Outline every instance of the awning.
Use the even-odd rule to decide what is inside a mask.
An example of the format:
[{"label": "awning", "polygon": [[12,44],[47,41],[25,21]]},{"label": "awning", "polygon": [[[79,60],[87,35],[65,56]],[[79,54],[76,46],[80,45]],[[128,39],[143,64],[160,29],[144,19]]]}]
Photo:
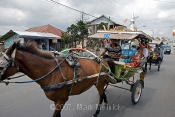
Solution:
[{"label": "awning", "polygon": [[138,36],[138,34],[124,34],[120,33],[122,34],[118,33],[107,33],[102,32],[98,33],[88,36],[90,38],[104,38],[117,39],[132,39]]}]

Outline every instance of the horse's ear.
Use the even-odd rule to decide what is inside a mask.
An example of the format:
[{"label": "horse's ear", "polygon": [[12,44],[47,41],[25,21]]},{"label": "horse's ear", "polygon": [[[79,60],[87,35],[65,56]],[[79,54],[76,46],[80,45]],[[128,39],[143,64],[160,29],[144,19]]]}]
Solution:
[{"label": "horse's ear", "polygon": [[12,46],[14,47],[12,48],[16,48],[17,44],[15,41]]},{"label": "horse's ear", "polygon": [[19,39],[16,43],[15,41],[14,44],[15,48],[20,49],[22,45],[23,41],[21,38],[20,41]]}]

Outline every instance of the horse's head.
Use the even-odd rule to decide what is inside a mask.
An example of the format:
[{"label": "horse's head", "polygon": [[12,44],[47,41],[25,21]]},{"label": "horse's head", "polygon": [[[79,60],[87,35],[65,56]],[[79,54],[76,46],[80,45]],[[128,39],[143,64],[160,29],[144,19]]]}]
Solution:
[{"label": "horse's head", "polygon": [[0,81],[1,81],[9,77],[10,76],[11,76],[18,72],[18,68],[14,65],[14,58],[16,50],[18,44],[15,43],[9,47],[4,53],[3,51],[1,55],[0,56]]}]

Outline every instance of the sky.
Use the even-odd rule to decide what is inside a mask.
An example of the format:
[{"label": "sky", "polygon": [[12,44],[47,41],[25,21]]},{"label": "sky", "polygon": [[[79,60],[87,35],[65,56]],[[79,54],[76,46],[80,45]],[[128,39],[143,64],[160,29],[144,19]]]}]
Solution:
[{"label": "sky", "polygon": [[[67,27],[71,26],[71,24],[75,24],[80,19],[82,14],[77,11],[84,11],[84,21],[90,21],[102,15],[109,17],[116,22],[120,24],[124,24],[126,26],[129,26],[132,13],[136,18],[135,24],[136,24],[138,30],[141,30],[151,36],[158,37],[164,37],[173,38],[172,35],[173,28],[175,28],[175,0],[0,0],[0,36],[6,33],[10,30],[23,31],[29,28],[36,27],[49,24],[66,32]],[[124,22],[127,19],[125,23]]]}]

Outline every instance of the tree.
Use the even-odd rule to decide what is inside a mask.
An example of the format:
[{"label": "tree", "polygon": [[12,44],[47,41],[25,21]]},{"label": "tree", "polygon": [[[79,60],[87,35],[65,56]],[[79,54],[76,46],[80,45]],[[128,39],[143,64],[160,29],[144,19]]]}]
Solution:
[{"label": "tree", "polygon": [[[72,43],[72,47],[76,47],[76,45],[81,43],[82,41],[82,47],[84,47],[84,39],[88,37],[88,29],[86,25],[83,21],[79,20],[81,21],[79,21],[75,24],[73,24],[69,27],[67,29],[67,33],[71,34],[70,35],[70,38],[69,39],[67,38],[69,40],[72,40],[67,42]],[[64,40],[66,40],[65,38]]]},{"label": "tree", "polygon": [[99,40],[96,38],[89,38],[87,42],[87,46],[91,52],[92,51],[96,49],[95,48],[98,44]]},{"label": "tree", "polygon": [[107,23],[102,22],[97,26],[97,30],[104,30],[103,25],[104,25],[107,30]]},{"label": "tree", "polygon": [[80,21],[77,22],[78,32],[79,36],[78,34],[79,38],[78,36],[79,39],[82,43],[82,47],[84,47],[84,39],[87,39],[88,35],[88,28],[84,22],[80,20]]},{"label": "tree", "polygon": [[71,36],[67,33],[62,33],[61,38],[61,39],[64,43],[66,46],[66,47],[70,47],[71,40]]},{"label": "tree", "polygon": [[72,47],[76,47],[77,43],[78,41],[79,43],[78,36],[78,29],[77,25],[73,24],[71,26],[67,28],[67,32],[69,33],[71,37]]}]

